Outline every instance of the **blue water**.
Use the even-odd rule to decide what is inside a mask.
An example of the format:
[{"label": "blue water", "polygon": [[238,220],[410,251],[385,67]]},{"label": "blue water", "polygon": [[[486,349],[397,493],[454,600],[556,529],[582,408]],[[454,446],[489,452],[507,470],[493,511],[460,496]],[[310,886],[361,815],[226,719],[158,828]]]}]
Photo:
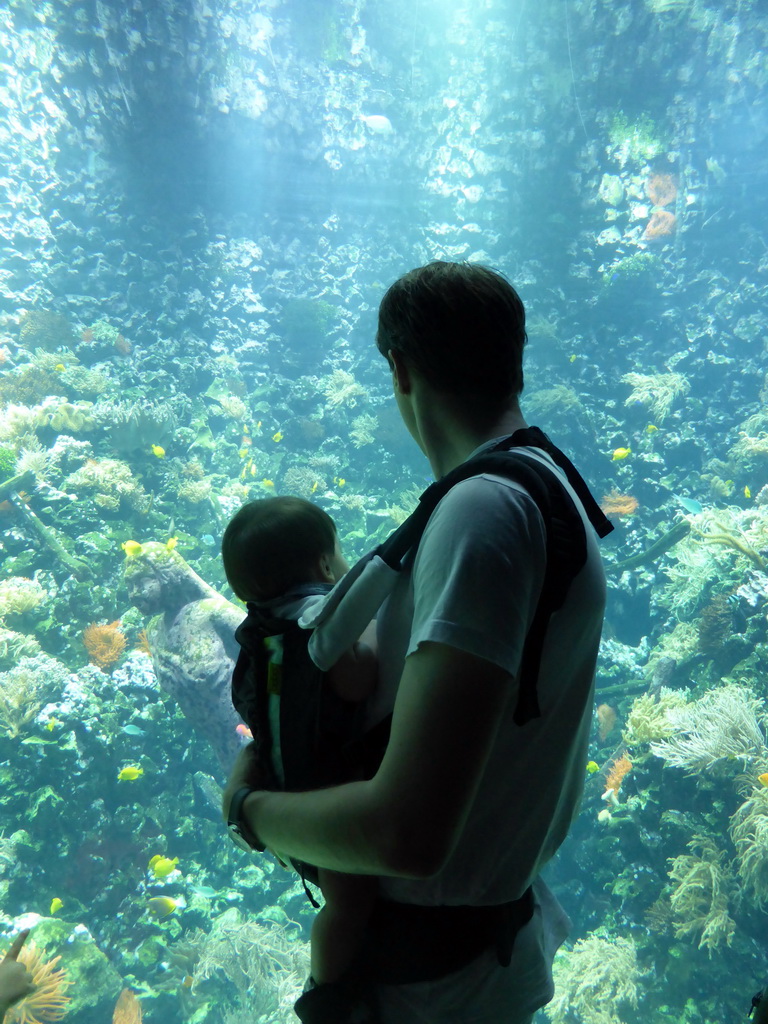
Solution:
[{"label": "blue water", "polygon": [[[738,1020],[766,978],[768,879],[768,753],[765,746],[768,559],[768,427],[765,342],[768,259],[768,14],[760,0],[542,0],[395,0],[223,0],[41,3],[13,0],[0,13],[0,917],[8,937],[30,920],[37,944],[67,972],[72,1021],[107,1021],[123,988],[134,991],[148,1022],[286,1021],[307,969],[303,944],[313,914],[294,875],[229,847],[216,806],[225,771],[206,733],[210,708],[158,685],[149,617],[131,603],[123,574],[131,543],[167,545],[226,601],[211,663],[233,657],[230,623],[243,613],[225,582],[218,546],[225,521],[246,500],[282,492],[312,498],[333,516],[350,562],[387,536],[432,478],[396,413],[387,366],[374,348],[377,306],[390,282],[431,258],[488,263],[508,275],[526,303],[529,340],[523,410],[573,458],[617,524],[604,546],[606,562],[635,561],[609,572],[609,604],[599,671],[596,720],[583,811],[548,876],[574,925],[557,967],[558,997],[540,1021],[707,1024]],[[632,763],[613,806],[601,799],[611,767],[626,754]],[[638,697],[687,705],[690,719],[655,718]],[[698,759],[668,747],[670,734],[701,739]],[[156,854],[179,863],[162,878],[147,866]],[[260,942],[273,948],[274,975],[259,952]],[[663,680],[656,673],[662,656],[675,662]],[[575,982],[591,978],[586,1001]]]}]

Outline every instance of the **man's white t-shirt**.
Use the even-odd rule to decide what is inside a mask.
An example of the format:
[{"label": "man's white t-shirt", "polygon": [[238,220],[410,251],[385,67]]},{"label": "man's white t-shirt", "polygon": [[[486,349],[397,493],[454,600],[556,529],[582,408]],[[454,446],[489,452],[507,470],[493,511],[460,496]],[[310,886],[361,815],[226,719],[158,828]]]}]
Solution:
[{"label": "man's white t-shirt", "polygon": [[[520,727],[512,720],[517,701],[516,693],[508,701],[481,784],[458,846],[441,872],[428,880],[380,878],[381,893],[392,899],[420,904],[495,905],[521,896],[558,849],[577,814],[585,780],[588,742],[593,710],[594,676],[605,602],[605,579],[593,529],[563,474],[543,451],[528,447],[516,450],[544,463],[559,478],[581,512],[587,538],[587,562],[569,588],[563,607],[552,616],[545,640],[537,688],[541,716]],[[439,503],[426,528],[414,558],[405,566],[378,617],[379,685],[368,716],[371,725],[392,710],[405,659],[424,642],[438,642],[480,657],[508,670],[514,690],[525,639],[536,608],[545,569],[545,529],[539,509],[523,487],[503,477],[485,474],[457,483]],[[493,440],[477,449],[473,456],[495,444]]]}]

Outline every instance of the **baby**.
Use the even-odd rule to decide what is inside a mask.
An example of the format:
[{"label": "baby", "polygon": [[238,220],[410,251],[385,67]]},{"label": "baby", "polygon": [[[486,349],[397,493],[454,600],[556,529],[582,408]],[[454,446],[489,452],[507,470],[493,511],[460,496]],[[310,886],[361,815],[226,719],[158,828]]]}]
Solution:
[{"label": "baby", "polygon": [[[227,578],[236,596],[273,618],[297,621],[309,601],[316,600],[324,585],[333,585],[349,568],[341,552],[335,525],[328,514],[310,502],[297,497],[285,496],[252,501],[238,511],[227,526],[222,540],[222,555]],[[378,891],[375,878],[318,869],[318,881],[326,903],[316,916],[311,933],[311,979],[317,987],[339,981],[353,964]],[[345,702],[358,703],[371,696],[376,684],[375,623],[371,623],[359,641],[344,653],[325,675],[322,685]],[[270,710],[272,767],[279,784],[284,783],[279,740],[279,714]],[[258,723],[247,722],[256,738]]]}]

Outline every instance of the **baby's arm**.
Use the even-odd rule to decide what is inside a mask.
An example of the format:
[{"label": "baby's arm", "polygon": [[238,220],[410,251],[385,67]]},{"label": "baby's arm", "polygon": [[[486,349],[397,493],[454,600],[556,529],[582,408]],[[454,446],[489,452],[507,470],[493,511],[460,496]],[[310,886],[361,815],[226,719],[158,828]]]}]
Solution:
[{"label": "baby's arm", "polygon": [[333,692],[343,699],[354,702],[362,701],[373,692],[377,681],[377,661],[376,622],[372,621],[358,641],[342,655],[327,673],[328,680]]}]

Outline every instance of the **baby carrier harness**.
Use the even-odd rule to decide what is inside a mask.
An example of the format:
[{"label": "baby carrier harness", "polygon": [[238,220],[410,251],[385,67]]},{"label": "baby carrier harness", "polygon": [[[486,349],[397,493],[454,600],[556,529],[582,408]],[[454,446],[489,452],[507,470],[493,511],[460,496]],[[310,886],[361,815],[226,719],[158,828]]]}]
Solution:
[{"label": "baby carrier harness", "polygon": [[[254,605],[248,605],[248,617],[235,634],[242,648],[233,677],[233,703],[252,730],[264,776],[278,789],[270,761],[271,740],[266,713],[270,681],[269,638],[281,634],[283,654],[280,721],[285,791],[303,791],[374,776],[386,748],[392,715],[364,735],[354,738],[354,707],[333,695],[307,651],[309,631],[300,629],[294,621],[269,619]],[[509,450],[518,447],[532,447],[546,452],[565,474],[598,536],[604,537],[613,529],[574,466],[540,429],[525,428],[466,461],[425,490],[413,514],[373,553],[394,570],[400,569],[407,554],[414,554],[430,517],[442,497],[458,482],[484,473],[504,477],[523,487],[540,510],[546,534],[546,568],[539,599],[523,648],[514,720],[518,727],[541,715],[537,692],[537,680],[549,618],[562,606],[571,583],[587,561],[587,538],[579,511],[556,473],[537,459]],[[517,932],[529,921],[535,907],[530,886],[520,898],[497,906],[419,906],[378,898],[366,940],[353,970],[357,979],[386,984],[433,980],[462,967],[495,944],[499,964],[508,966]],[[296,864],[303,876],[316,881],[316,868]]]}]

